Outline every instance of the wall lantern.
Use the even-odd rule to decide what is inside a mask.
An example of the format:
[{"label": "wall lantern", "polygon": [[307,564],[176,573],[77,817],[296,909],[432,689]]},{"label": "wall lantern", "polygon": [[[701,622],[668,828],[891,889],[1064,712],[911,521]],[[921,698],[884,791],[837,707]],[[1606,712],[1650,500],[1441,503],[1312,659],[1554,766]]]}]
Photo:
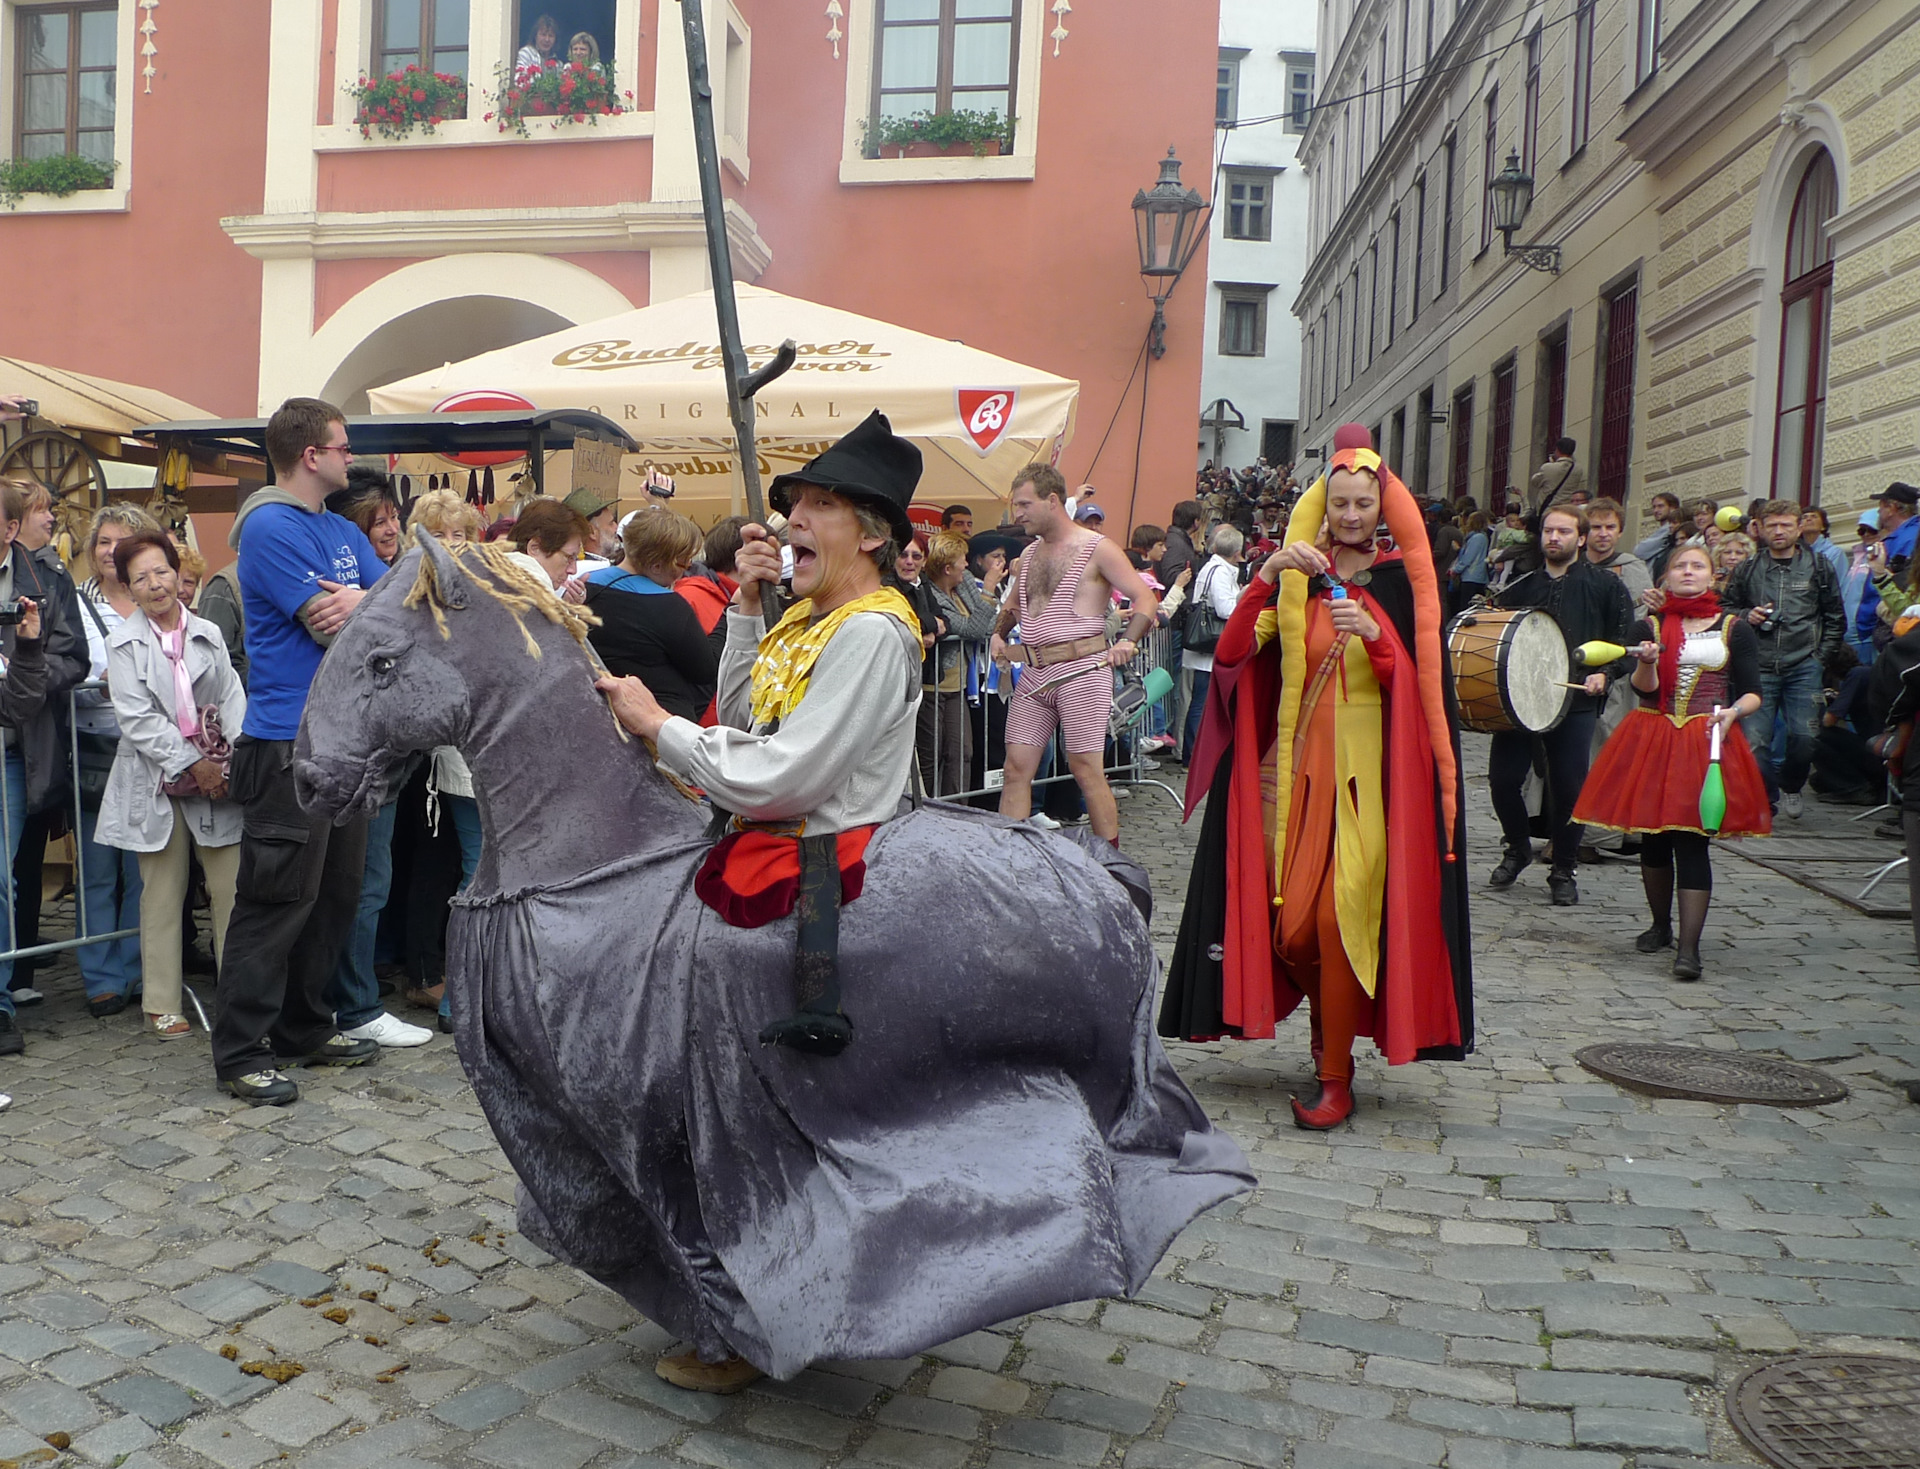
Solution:
[{"label": "wall lantern", "polygon": [[1560,267],[1560,246],[1536,244],[1514,245],[1513,236],[1523,225],[1533,198],[1534,180],[1521,166],[1516,152],[1510,151],[1505,167],[1489,184],[1494,227],[1502,235],[1505,254],[1517,258],[1529,268],[1557,274]]},{"label": "wall lantern", "polygon": [[1164,306],[1204,236],[1200,224],[1207,202],[1197,191],[1180,185],[1181,163],[1171,146],[1165,159],[1160,162],[1160,177],[1151,189],[1137,192],[1132,205],[1136,220],[1140,273],[1154,305],[1150,352],[1157,358],[1166,355]]}]

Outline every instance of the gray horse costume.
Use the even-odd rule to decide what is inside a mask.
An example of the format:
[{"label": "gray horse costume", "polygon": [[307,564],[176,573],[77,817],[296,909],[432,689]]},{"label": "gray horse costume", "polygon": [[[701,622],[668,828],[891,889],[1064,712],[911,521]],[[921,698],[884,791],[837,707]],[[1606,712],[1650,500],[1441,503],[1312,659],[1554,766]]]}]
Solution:
[{"label": "gray horse costume", "polygon": [[705,815],[624,738],[592,685],[582,617],[487,547],[444,548],[424,536],[366,598],[331,648],[314,682],[295,760],[303,804],[339,818],[374,807],[408,753],[452,743],[471,764],[486,837],[479,868],[452,921],[448,961],[459,1056],[518,1177],[521,1229],[717,1361],[733,1351],[782,1378],[820,1359],[898,1357],[1034,1309],[1138,1290],[1176,1234],[1200,1212],[1251,1187],[1248,1165],[1175,1075],[1151,1028],[1157,960],[1128,890],[1076,845],[983,812],[933,805],[881,826],[868,849],[865,892],[841,914],[841,976],[857,1038],[833,1060],[757,1042],[762,1026],[793,1007],[794,919],[731,929],[691,892],[706,847]]}]

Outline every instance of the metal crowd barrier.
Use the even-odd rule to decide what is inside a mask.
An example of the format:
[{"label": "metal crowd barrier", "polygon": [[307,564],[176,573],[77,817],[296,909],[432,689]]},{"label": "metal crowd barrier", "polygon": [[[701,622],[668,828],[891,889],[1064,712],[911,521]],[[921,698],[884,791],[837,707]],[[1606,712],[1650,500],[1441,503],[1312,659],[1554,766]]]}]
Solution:
[{"label": "metal crowd barrier", "polygon": [[[7,962],[59,952],[140,935],[138,926],[99,934],[88,933],[85,896],[85,847],[79,778],[79,729],[74,716],[78,709],[77,696],[84,692],[105,691],[105,680],[87,680],[68,691],[69,729],[74,861],[74,938],[18,948],[17,915],[18,892],[14,888],[10,864],[5,876],[7,949],[0,953],[0,961]],[[12,826],[16,816],[0,788],[0,850],[16,851]],[[27,814],[23,809],[18,815],[23,822]]]},{"label": "metal crowd barrier", "polygon": [[[1114,671],[1116,704],[1109,722],[1104,771],[1111,785],[1157,788],[1181,804],[1184,795],[1153,773],[1157,767],[1141,746],[1151,730],[1154,709],[1160,709],[1170,727],[1176,698],[1171,690],[1156,699],[1127,700],[1128,689],[1144,690],[1148,677],[1156,670],[1166,668],[1176,689],[1181,675],[1170,629],[1157,625],[1142,639],[1132,660]],[[961,645],[963,659],[981,669],[977,694],[966,692],[967,678],[963,671],[962,694],[975,748],[981,753],[982,784],[955,792],[926,787],[920,768],[917,742],[914,773],[929,798],[956,802],[997,795],[1004,788],[1004,765],[994,768],[985,754],[990,750],[990,701],[998,701],[1003,710],[1012,693],[1011,673],[1001,669],[996,690],[986,688],[986,645],[948,637],[936,644],[936,650]],[[1053,774],[1035,774],[1033,790],[1073,781],[1056,733],[1041,768],[1053,767]],[[932,772],[936,788],[942,771],[941,752],[944,720],[936,715],[933,721]]]}]

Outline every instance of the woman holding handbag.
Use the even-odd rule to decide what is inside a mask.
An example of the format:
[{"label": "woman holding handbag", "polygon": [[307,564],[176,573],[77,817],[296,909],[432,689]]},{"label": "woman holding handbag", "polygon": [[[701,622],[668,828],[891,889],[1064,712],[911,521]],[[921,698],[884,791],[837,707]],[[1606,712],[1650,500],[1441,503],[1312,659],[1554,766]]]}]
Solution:
[{"label": "woman holding handbag", "polygon": [[242,824],[241,807],[227,798],[228,732],[241,730],[247,700],[216,626],[185,609],[178,599],[179,555],[170,537],[153,529],[126,536],[114,548],[115,571],[137,606],[109,638],[108,678],[121,739],[98,817],[98,841],[137,854],[142,883],[140,921],[146,1026],[163,1039],[185,1038],[190,1028],[181,1010],[181,925],[190,843],[198,854],[211,896],[216,961],[223,951],[238,870]]}]

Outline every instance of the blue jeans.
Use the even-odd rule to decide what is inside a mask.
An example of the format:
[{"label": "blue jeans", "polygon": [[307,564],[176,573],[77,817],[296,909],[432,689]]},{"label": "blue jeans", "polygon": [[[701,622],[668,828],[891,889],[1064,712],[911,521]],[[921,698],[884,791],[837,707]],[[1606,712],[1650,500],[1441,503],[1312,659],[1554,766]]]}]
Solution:
[{"label": "blue jeans", "polygon": [[[22,830],[26,817],[25,776],[23,759],[16,749],[9,749],[5,754],[3,792],[5,805],[6,851],[7,866],[4,874],[0,874],[0,906],[4,907],[8,931],[11,927],[13,893],[12,864],[20,846]],[[15,1012],[15,1003],[7,982],[12,978],[13,960],[0,960],[0,1013],[11,1017]]]},{"label": "blue jeans", "polygon": [[[138,928],[142,882],[136,853],[103,846],[95,840],[98,812],[83,811],[80,837],[85,870],[83,909],[87,932],[95,934]],[[80,946],[74,953],[89,1000],[112,995],[131,997],[141,990],[140,946],[137,936]]]},{"label": "blue jeans", "polygon": [[337,1027],[344,1031],[370,1023],[382,1013],[377,978],[374,971],[376,937],[380,918],[389,897],[392,875],[392,843],[397,811],[397,799],[388,801],[370,820],[365,872],[354,926],[342,951],[328,990],[328,1001],[334,1008]]},{"label": "blue jeans", "polygon": [[[465,891],[472,879],[480,857],[482,834],[476,799],[469,797],[442,794],[440,800],[453,822],[461,853],[462,876],[459,891]],[[451,986],[444,989],[438,1013],[443,1017],[450,1017]]]},{"label": "blue jeans", "polygon": [[[1743,728],[1760,767],[1771,800],[1777,803],[1780,793],[1799,793],[1807,783],[1817,736],[1816,722],[1821,670],[1818,658],[1809,657],[1782,673],[1761,674],[1761,706],[1743,722]],[[1776,763],[1774,756],[1774,734],[1776,719],[1784,726],[1785,756]]]},{"label": "blue jeans", "polygon": [[1195,669],[1192,673],[1192,690],[1185,720],[1184,739],[1181,754],[1183,764],[1191,762],[1195,743],[1203,721],[1210,676],[1210,671]]}]

